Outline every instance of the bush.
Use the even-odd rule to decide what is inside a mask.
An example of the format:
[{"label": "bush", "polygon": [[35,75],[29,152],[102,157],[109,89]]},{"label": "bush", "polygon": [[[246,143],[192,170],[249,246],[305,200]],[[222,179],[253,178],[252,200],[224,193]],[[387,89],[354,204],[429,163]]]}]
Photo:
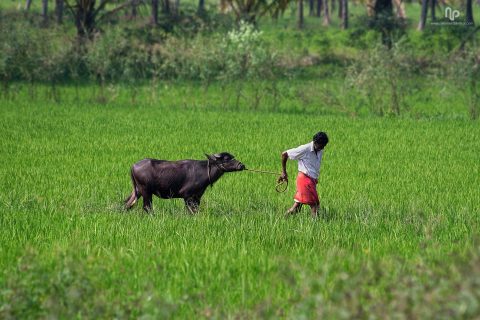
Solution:
[{"label": "bush", "polygon": [[477,119],[480,115],[480,55],[477,48],[473,47],[471,48],[467,48],[453,56],[448,65],[447,63],[447,75],[457,87],[458,91],[462,93],[465,99],[465,105],[467,106],[470,117],[473,120]]},{"label": "bush", "polygon": [[404,98],[409,88],[407,80],[412,73],[410,68],[415,64],[412,60],[412,55],[402,47],[402,42],[396,42],[390,49],[383,45],[379,44],[374,48],[369,50],[356,62],[349,67],[347,74],[346,84],[348,89],[356,92],[372,112],[378,115],[384,115],[388,113],[394,115],[400,115],[401,111],[407,107],[405,103]]}]

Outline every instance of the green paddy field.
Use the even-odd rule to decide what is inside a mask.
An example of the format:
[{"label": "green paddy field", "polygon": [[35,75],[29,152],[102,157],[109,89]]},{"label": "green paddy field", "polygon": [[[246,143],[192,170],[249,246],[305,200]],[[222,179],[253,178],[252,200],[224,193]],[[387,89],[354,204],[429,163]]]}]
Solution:
[{"label": "green paddy field", "polygon": [[[84,318],[233,318],[327,318],[331,319],[350,318],[472,318],[480,314],[480,253],[479,247],[480,207],[480,122],[463,119],[354,117],[281,112],[225,111],[200,111],[156,105],[66,103],[38,102],[24,98],[0,103],[0,319],[25,318],[79,319]],[[312,220],[307,207],[296,217],[285,219],[283,213],[292,203],[297,163],[289,162],[290,187],[285,194],[275,193],[275,177],[245,172],[227,174],[204,195],[199,215],[188,214],[181,200],[154,200],[154,214],[145,214],[139,205],[129,212],[122,210],[123,199],[131,192],[130,165],[145,157],[164,159],[204,159],[204,154],[228,151],[250,168],[281,172],[280,152],[305,143],[320,129],[329,133],[330,142],[325,150],[318,188],[321,201],[320,219]]]}]

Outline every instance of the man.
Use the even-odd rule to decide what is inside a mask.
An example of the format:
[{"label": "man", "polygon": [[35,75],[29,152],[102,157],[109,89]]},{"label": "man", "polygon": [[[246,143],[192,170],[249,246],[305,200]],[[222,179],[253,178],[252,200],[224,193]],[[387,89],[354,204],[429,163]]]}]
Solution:
[{"label": "man", "polygon": [[290,149],[282,153],[282,174],[278,181],[288,181],[288,177],[286,167],[287,159],[298,160],[298,174],[296,184],[296,192],[294,198],[294,205],[287,211],[286,216],[299,212],[303,204],[309,205],[311,209],[311,213],[313,218],[317,217],[319,205],[319,201],[318,194],[316,189],[324,147],[328,144],[328,135],[324,132],[319,132],[314,135],[312,142],[300,146],[296,148]]}]

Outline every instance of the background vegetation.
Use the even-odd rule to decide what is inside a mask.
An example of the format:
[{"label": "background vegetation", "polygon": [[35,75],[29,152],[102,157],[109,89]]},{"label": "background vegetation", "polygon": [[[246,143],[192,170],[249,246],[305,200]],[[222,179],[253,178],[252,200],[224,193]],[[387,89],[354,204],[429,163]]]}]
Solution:
[{"label": "background vegetation", "polygon": [[[3,98],[13,99],[18,91],[27,90],[33,99],[42,90],[54,102],[60,101],[64,92],[88,84],[94,84],[96,100],[103,103],[113,102],[119,94],[128,94],[133,104],[138,103],[137,96],[142,92],[151,96],[154,104],[164,97],[163,103],[210,109],[260,109],[276,111],[307,111],[333,114],[362,115],[406,115],[416,117],[432,116],[477,118],[479,114],[479,84],[478,27],[465,24],[463,12],[456,25],[440,24],[452,22],[437,12],[437,19],[426,25],[422,32],[416,30],[420,6],[407,3],[407,16],[403,19],[392,17],[385,21],[367,15],[366,4],[352,2],[350,9],[349,29],[338,28],[341,21],[332,12],[331,25],[325,26],[321,17],[305,16],[302,28],[298,28],[298,4],[294,2],[282,7],[283,16],[273,19],[266,16],[256,20],[256,25],[237,20],[235,15],[219,12],[215,2],[205,4],[208,9],[199,14],[195,3],[183,2],[180,12],[160,13],[157,23],[152,23],[150,6],[143,2],[136,6],[138,12],[132,17],[131,8],[107,1],[95,28],[85,37],[76,32],[71,15],[80,9],[75,6],[66,11],[61,24],[55,21],[53,13],[45,19],[34,10],[41,2],[35,1],[28,12],[6,8],[0,11],[1,36],[0,74]],[[461,3],[445,3],[437,10],[449,6],[463,10]],[[76,94],[75,99],[91,99],[92,95],[83,96]]]}]

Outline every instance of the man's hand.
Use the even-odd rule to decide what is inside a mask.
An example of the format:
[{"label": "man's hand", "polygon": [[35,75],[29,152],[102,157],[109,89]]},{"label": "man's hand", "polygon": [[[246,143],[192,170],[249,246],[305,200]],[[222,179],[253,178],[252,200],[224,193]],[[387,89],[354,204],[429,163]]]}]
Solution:
[{"label": "man's hand", "polygon": [[284,181],[288,183],[288,177],[287,173],[286,164],[288,159],[288,155],[287,152],[283,152],[281,156],[282,158],[282,173],[280,177],[278,179],[277,183],[283,182]]},{"label": "man's hand", "polygon": [[281,176],[279,177],[277,181],[278,183],[283,182],[283,181],[288,182],[288,176],[286,172],[283,172]]}]

